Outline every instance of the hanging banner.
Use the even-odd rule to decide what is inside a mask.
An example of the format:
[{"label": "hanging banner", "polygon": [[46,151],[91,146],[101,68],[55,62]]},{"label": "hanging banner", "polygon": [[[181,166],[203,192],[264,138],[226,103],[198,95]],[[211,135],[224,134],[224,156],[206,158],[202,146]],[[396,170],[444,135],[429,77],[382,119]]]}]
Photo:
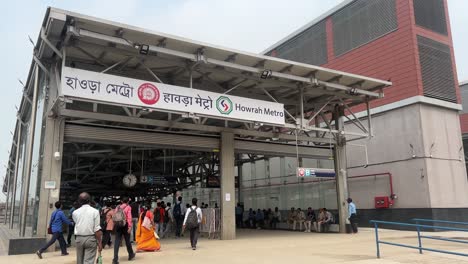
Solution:
[{"label": "hanging banner", "polygon": [[131,105],[141,107],[198,114],[226,119],[233,119],[283,125],[285,124],[284,105],[279,103],[270,102],[210,92],[202,90],[152,82],[83,70],[67,67],[62,68],[62,76],[61,89],[64,96],[116,103],[124,105]]},{"label": "hanging banner", "polygon": [[335,176],[335,170],[333,169],[313,168],[304,168],[300,167],[298,168],[297,169],[297,177],[308,177],[327,178],[334,178]]}]

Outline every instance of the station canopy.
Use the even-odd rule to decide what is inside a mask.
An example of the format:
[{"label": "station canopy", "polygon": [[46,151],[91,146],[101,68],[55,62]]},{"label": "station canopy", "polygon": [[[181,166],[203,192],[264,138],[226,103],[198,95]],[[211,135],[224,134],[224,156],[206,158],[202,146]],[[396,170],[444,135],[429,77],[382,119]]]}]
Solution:
[{"label": "station canopy", "polygon": [[[305,153],[312,157],[329,157],[334,133],[341,133],[354,138],[368,137],[372,132],[356,118],[352,119],[363,132],[337,131],[333,125],[332,113],[338,105],[346,108],[351,114],[351,107],[383,97],[383,89],[391,84],[390,82],[321,67],[217,46],[84,15],[54,8],[48,8],[35,48],[33,60],[50,77],[50,86],[58,88],[59,92],[56,98],[49,98],[55,102],[47,111],[47,116],[66,118],[65,141],[86,144],[86,139],[91,140],[89,127],[98,127],[118,133],[123,128],[144,131],[176,134],[180,136],[199,136],[199,141],[192,140],[193,144],[208,146],[213,150],[210,139],[217,139],[222,131],[232,131],[237,139],[236,149],[245,153],[276,155]],[[284,122],[277,123],[262,119],[236,118],[199,113],[178,109],[161,109],[68,95],[64,91],[64,73],[81,70],[90,75],[99,73],[103,82],[107,78],[125,78],[117,81],[136,80],[165,85],[170,89],[183,88],[212,93],[226,97],[231,96],[272,103],[283,108]],[[32,95],[33,65],[31,67],[18,117],[24,120],[28,114]],[[80,155],[89,154],[89,159],[110,150],[91,149],[85,145],[80,147]],[[105,133],[100,133],[103,144],[113,145],[119,140],[125,143],[125,136],[117,137],[114,141]],[[280,154],[277,148],[265,146],[261,143],[276,144],[282,147]],[[174,157],[192,155],[194,153],[173,153]],[[13,161],[16,150],[13,144],[10,156]],[[173,140],[174,148],[185,149],[177,144],[178,140]],[[109,152],[119,154],[118,148]],[[102,158],[91,162],[101,162]]]}]

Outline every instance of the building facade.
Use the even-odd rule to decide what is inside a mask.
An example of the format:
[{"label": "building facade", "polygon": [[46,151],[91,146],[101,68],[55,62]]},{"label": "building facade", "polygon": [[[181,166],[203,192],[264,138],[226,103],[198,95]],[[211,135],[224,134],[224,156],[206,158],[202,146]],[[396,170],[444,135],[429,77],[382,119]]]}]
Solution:
[{"label": "building facade", "polygon": [[[371,175],[366,177],[350,180],[349,192],[360,208],[361,221],[363,225],[370,219],[407,220],[414,216],[444,219],[468,219],[466,215],[468,186],[458,112],[462,109],[458,85],[447,4],[445,0],[359,0],[345,2],[267,49],[264,53],[272,56],[309,63],[392,81],[393,86],[385,90],[385,98],[372,102],[374,138],[348,142],[347,155],[348,178],[355,175]],[[378,209],[374,198],[389,194],[388,179],[372,175],[390,174],[393,186],[388,209]],[[358,118],[366,106],[361,105],[353,108]],[[346,128],[352,131],[357,128],[349,122]],[[368,119],[361,119],[362,123],[366,123]]]}]

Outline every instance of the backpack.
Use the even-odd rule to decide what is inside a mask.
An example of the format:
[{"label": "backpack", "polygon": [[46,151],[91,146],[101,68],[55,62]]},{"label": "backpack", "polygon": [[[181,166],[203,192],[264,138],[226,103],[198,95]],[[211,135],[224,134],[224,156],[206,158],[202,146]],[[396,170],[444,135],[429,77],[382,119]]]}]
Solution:
[{"label": "backpack", "polygon": [[116,210],[116,212],[112,217],[113,222],[115,227],[118,228],[124,228],[127,223],[126,215],[124,212],[124,208],[123,208],[120,206],[118,206]]},{"label": "backpack", "polygon": [[154,214],[154,219],[155,223],[159,223],[161,219],[160,208],[156,208]]},{"label": "backpack", "polygon": [[181,217],[182,216],[181,209],[181,204],[179,203],[178,205],[177,203],[173,209],[173,217],[177,219]]},{"label": "backpack", "polygon": [[101,229],[106,230],[107,224],[107,214],[112,210],[109,208],[108,207],[106,212],[102,211],[100,215],[100,223]]},{"label": "backpack", "polygon": [[193,229],[199,227],[197,212],[198,207],[194,208],[196,209],[191,209],[187,217],[186,225],[188,229]]}]

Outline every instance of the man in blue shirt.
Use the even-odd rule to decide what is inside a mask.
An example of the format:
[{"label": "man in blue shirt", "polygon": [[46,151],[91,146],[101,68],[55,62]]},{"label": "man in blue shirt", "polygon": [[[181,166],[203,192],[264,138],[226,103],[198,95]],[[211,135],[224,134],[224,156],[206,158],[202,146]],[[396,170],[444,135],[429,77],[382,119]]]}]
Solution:
[{"label": "man in blue shirt", "polygon": [[351,198],[349,198],[347,199],[348,205],[348,216],[352,229],[352,233],[358,233],[357,220],[357,215],[356,206]]},{"label": "man in blue shirt", "polygon": [[39,258],[42,259],[42,253],[45,251],[58,240],[61,248],[62,256],[68,255],[67,250],[66,243],[63,235],[62,228],[63,224],[70,225],[72,224],[67,218],[61,209],[63,204],[58,200],[55,204],[56,210],[52,213],[50,223],[49,225],[51,229],[53,235],[51,239],[43,248],[39,249],[36,253]]}]

